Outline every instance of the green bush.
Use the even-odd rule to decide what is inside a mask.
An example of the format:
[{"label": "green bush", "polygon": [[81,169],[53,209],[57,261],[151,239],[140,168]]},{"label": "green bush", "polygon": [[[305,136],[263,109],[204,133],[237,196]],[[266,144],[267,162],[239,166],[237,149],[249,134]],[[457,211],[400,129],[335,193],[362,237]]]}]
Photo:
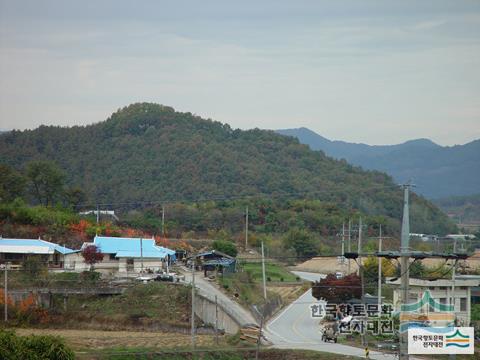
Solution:
[{"label": "green bush", "polygon": [[80,275],[80,279],[82,283],[87,283],[94,284],[98,282],[101,276],[101,274],[100,272],[92,271],[83,271]]},{"label": "green bush", "polygon": [[37,226],[51,226],[64,229],[68,228],[68,225],[77,221],[79,216],[72,212],[71,210],[59,207],[56,208],[40,206],[29,206],[21,199],[17,199],[12,202],[0,204],[0,220],[8,220],[14,223],[27,224]]},{"label": "green bush", "polygon": [[234,243],[233,243],[229,241],[221,240],[217,240],[213,242],[213,248],[230,256],[235,257],[237,256],[238,251]]},{"label": "green bush", "polygon": [[65,360],[75,359],[73,351],[70,348],[66,346],[61,338],[53,336],[40,336],[32,335],[20,337],[11,331],[0,330],[0,358],[7,360],[21,360],[25,359],[34,360],[46,359]]}]

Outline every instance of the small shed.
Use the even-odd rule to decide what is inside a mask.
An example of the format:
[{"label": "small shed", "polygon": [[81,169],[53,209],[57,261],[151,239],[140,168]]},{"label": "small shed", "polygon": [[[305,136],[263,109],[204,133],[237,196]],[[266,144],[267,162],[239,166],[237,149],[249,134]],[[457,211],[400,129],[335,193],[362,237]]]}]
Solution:
[{"label": "small shed", "polygon": [[209,271],[218,271],[224,274],[229,273],[234,273],[236,270],[236,259],[233,257],[222,252],[215,250],[211,250],[187,258],[191,261],[192,258],[195,257],[197,263],[201,268],[204,272],[205,276],[207,276]]}]

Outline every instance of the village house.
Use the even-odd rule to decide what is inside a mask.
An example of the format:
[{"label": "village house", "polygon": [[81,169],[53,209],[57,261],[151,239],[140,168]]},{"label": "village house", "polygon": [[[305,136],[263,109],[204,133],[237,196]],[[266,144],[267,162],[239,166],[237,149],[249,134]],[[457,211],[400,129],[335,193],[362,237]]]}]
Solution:
[{"label": "village house", "polygon": [[[212,250],[201,253],[194,255],[196,268],[203,270],[206,278],[209,272],[219,272],[223,274],[232,273],[236,272],[236,260],[235,258],[224,253],[216,250]],[[193,256],[187,258],[187,265],[191,267]]]},{"label": "village house", "polygon": [[[410,278],[409,287],[409,303],[413,303],[421,300],[427,290],[430,292],[430,297],[436,302],[440,304],[447,305],[451,304],[452,290],[453,281],[450,279],[439,279],[434,281],[412,278]],[[466,279],[457,277],[455,280],[455,293],[454,312],[458,326],[469,326],[471,321],[471,302],[472,288],[478,288],[480,281],[479,279]],[[400,311],[400,279],[393,281],[387,281],[387,284],[391,284],[395,286],[393,297],[393,304],[397,312]],[[420,313],[435,313],[437,310],[427,305],[424,309],[420,309]],[[446,324],[437,323],[433,322],[432,325],[445,326]]]},{"label": "village house", "polygon": [[117,237],[95,236],[93,242],[83,243],[81,249],[70,253],[66,255],[65,264],[65,269],[75,271],[81,271],[90,270],[90,265],[86,263],[82,255],[82,251],[88,246],[95,245],[103,255],[103,259],[94,265],[95,270],[104,273],[127,273],[154,272],[161,271],[166,268],[176,260],[175,251],[155,244],[155,239],[151,238],[123,238]]},{"label": "village house", "polygon": [[0,236],[0,264],[9,263],[11,268],[20,268],[25,261],[30,258],[37,258],[51,269],[59,269],[63,268],[66,255],[72,253],[74,250],[40,239],[24,239],[2,238]]}]

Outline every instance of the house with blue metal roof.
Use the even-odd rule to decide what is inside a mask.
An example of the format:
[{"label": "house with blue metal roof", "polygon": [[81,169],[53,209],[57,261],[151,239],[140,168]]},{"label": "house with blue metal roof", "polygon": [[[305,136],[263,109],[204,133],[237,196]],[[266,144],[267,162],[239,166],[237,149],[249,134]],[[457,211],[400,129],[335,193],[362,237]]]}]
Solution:
[{"label": "house with blue metal roof", "polygon": [[63,246],[40,239],[26,239],[4,238],[0,237],[0,264],[9,263],[14,266],[21,266],[25,260],[32,256],[40,259],[51,268],[62,268],[64,264],[64,260],[66,255],[73,252],[73,250]]},{"label": "house with blue metal roof", "polygon": [[93,242],[84,243],[81,249],[75,253],[67,255],[66,266],[75,270],[86,270],[90,268],[83,260],[81,253],[87,246],[96,246],[104,256],[102,261],[95,265],[95,270],[103,272],[126,272],[158,271],[164,269],[167,265],[175,261],[175,251],[155,244],[155,239],[151,238],[134,238],[114,237],[100,236],[96,235]]}]

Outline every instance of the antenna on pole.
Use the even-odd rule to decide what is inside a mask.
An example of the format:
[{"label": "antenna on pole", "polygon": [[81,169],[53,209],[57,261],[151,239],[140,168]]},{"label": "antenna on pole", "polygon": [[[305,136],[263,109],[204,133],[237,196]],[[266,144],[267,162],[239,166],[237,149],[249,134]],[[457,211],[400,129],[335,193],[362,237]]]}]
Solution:
[{"label": "antenna on pole", "polygon": [[249,218],[248,211],[248,205],[246,206],[245,221],[245,251],[247,250],[248,242],[248,222]]},{"label": "antenna on pole", "polygon": [[[410,247],[409,243],[410,233],[409,210],[409,189],[414,186],[409,180],[407,183],[402,185],[404,192],[404,201],[401,234],[400,256],[401,260],[401,304],[407,304],[409,301],[409,260],[410,256],[409,251]],[[408,336],[406,331],[400,335],[400,359],[409,359],[408,350]]]}]

